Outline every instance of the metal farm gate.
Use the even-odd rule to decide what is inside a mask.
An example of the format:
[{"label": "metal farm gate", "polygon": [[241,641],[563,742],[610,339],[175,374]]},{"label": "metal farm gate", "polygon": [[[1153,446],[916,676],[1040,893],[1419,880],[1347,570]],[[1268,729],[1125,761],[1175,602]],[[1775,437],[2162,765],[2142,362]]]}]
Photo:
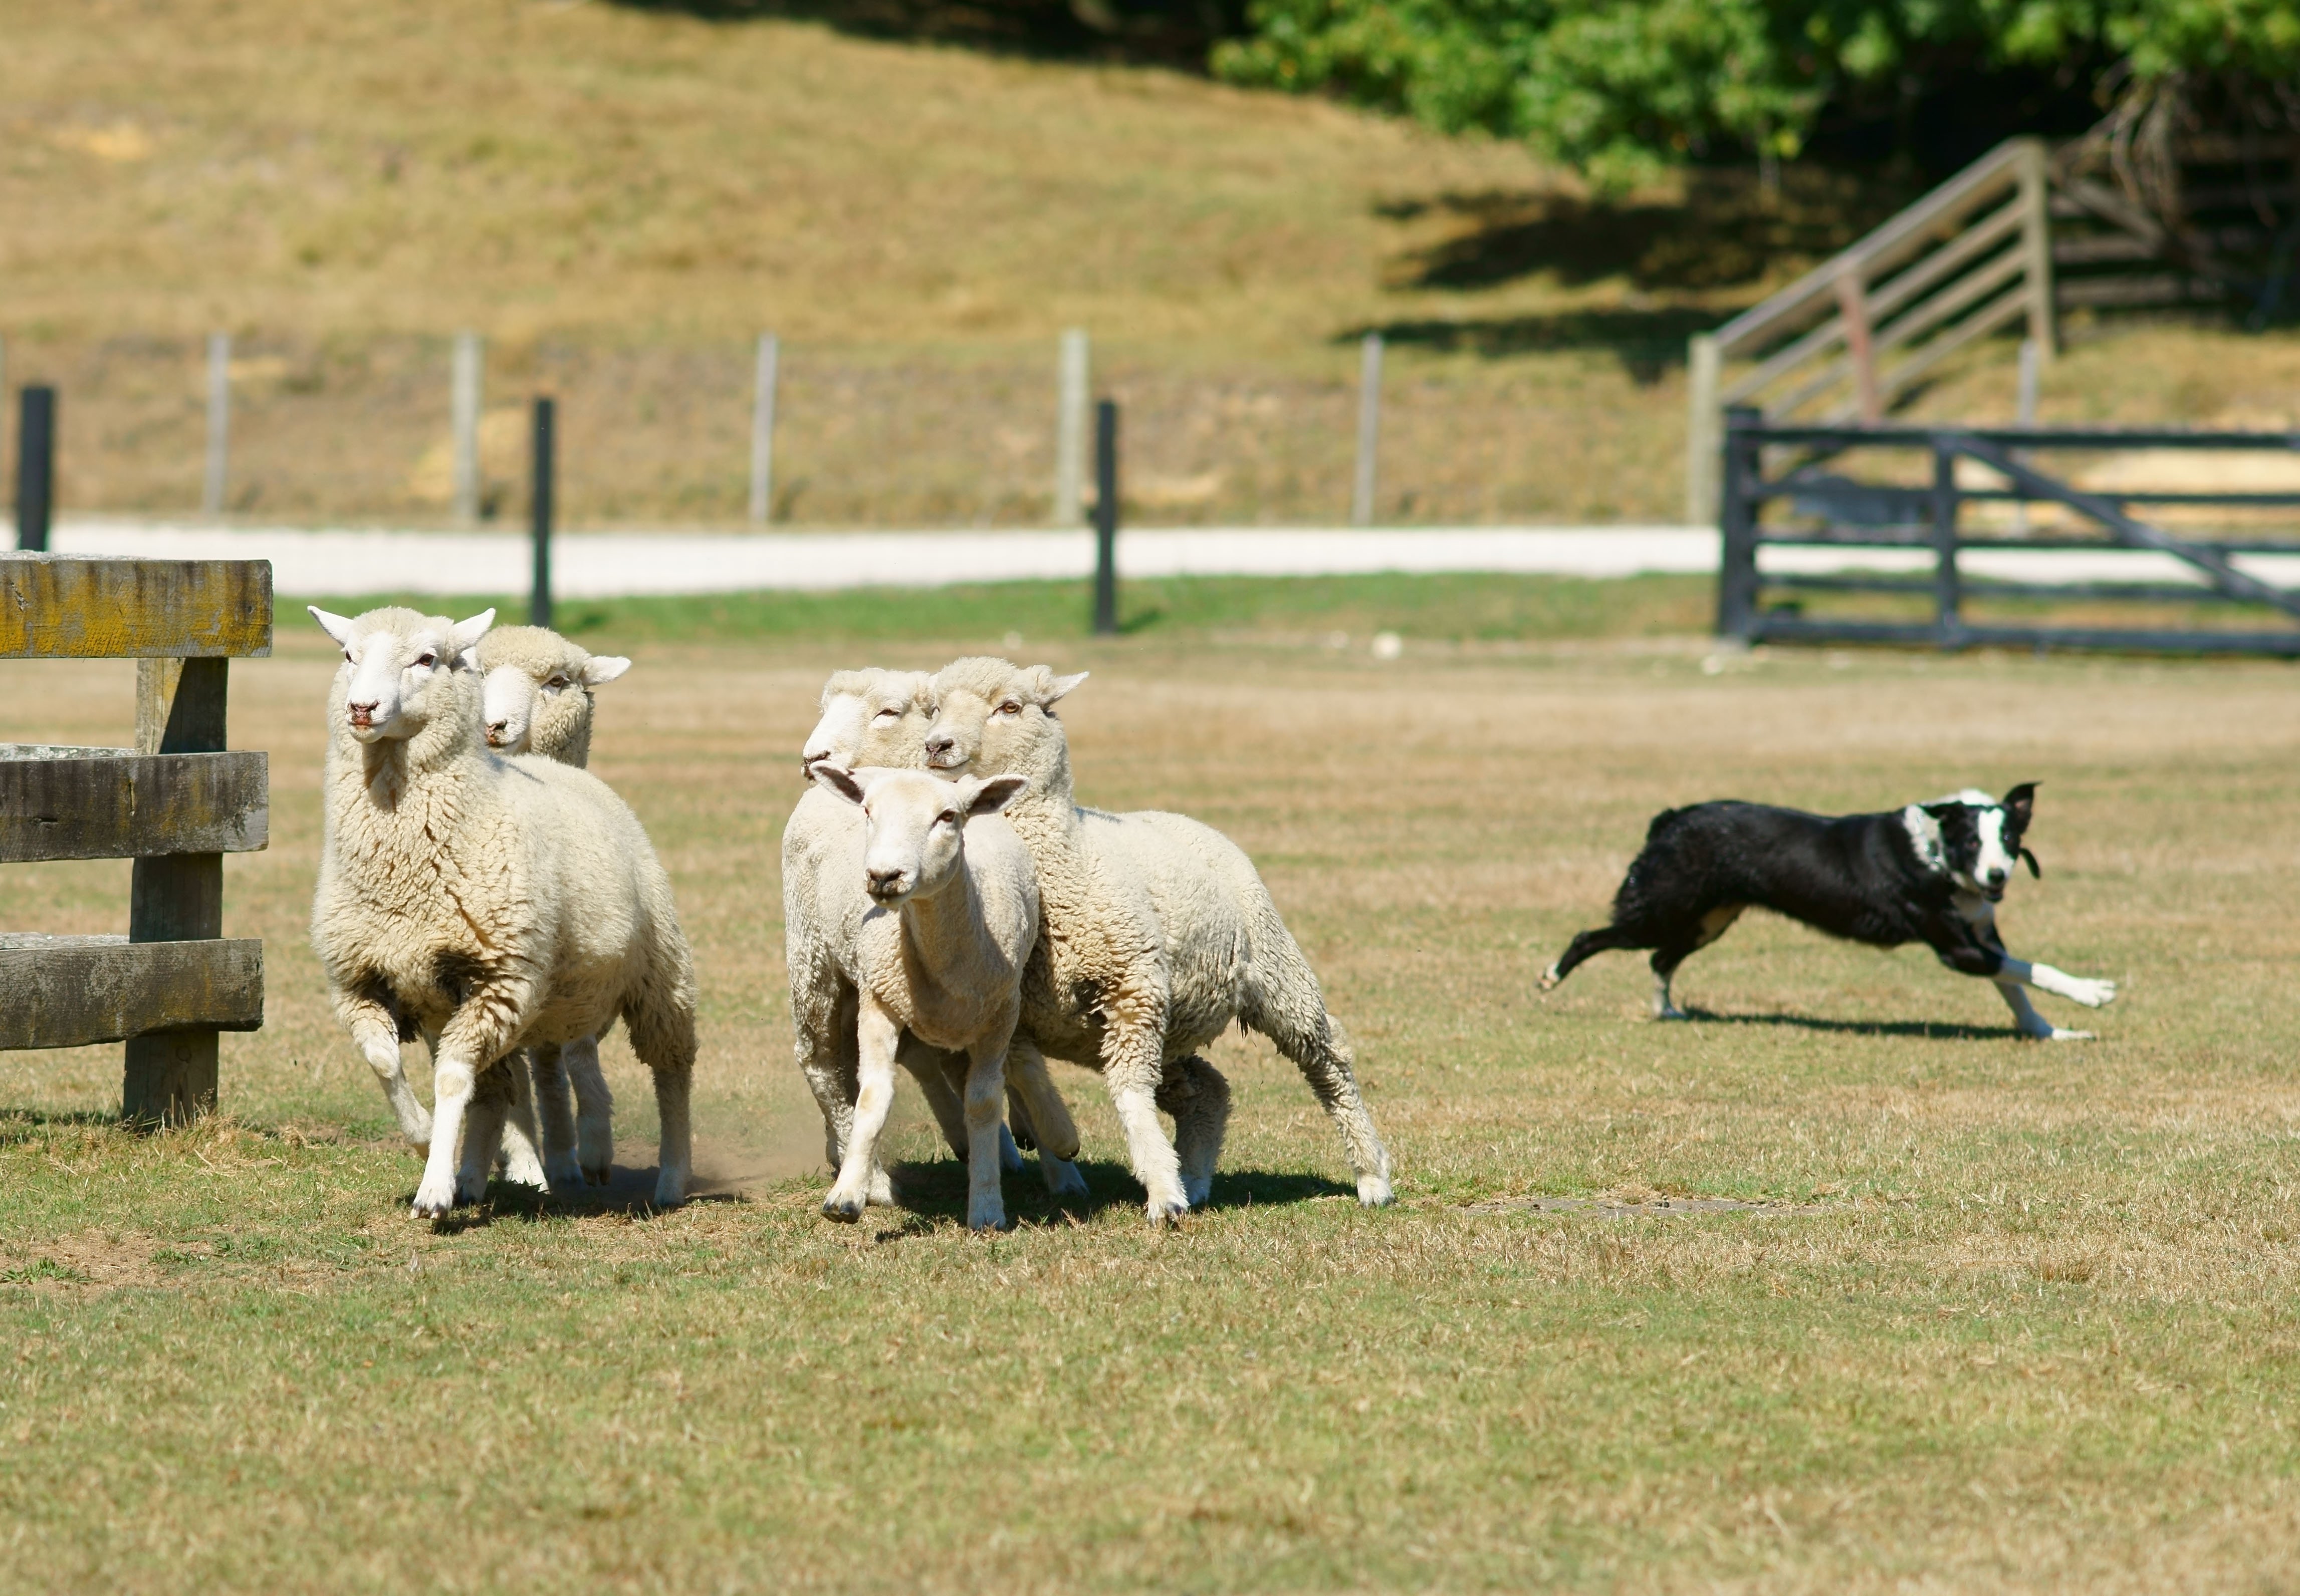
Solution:
[{"label": "metal farm gate", "polygon": [[[2148,451],[2300,451],[2300,434],[2021,428],[1767,425],[1754,407],[1728,411],[1722,455],[1719,635],[1749,641],[1829,642],[2300,655],[2300,595],[2246,574],[2232,558],[2262,554],[2300,555],[2300,536],[2179,537],[2132,514],[2133,505],[2229,507],[2242,515],[2300,508],[2300,492],[2086,491],[2030,463],[2038,453]],[[2108,601],[2160,606],[2212,601],[2265,608],[2290,624],[2271,629],[2059,625],[1969,618],[1967,607],[1996,601],[2088,604]],[[1808,594],[1892,594],[1929,607],[1929,619],[1804,614]],[[2086,553],[2113,557],[2072,562],[2095,568],[2096,580],[2050,579],[2049,567]],[[1831,469],[1853,454],[1884,465],[1882,474],[1861,478]],[[1761,561],[1765,550],[1831,550],[1837,557],[1790,554]],[[1965,513],[1976,504],[2004,507],[1984,518]],[[2043,507],[2049,524],[2031,526],[2031,507]],[[2145,568],[2122,578],[2100,568]]]}]

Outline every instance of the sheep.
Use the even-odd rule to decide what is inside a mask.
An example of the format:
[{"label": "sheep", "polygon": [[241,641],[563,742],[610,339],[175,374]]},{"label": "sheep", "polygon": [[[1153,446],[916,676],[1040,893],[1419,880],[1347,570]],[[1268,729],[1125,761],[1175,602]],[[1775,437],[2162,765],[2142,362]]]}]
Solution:
[{"label": "sheep", "polygon": [[330,692],[322,859],[311,927],[338,1015],[380,1078],[397,1070],[399,1041],[420,1032],[434,1043],[436,1098],[424,1174],[411,1206],[415,1217],[438,1217],[482,1194],[512,1093],[504,1060],[518,1048],[596,1036],[621,1018],[638,1057],[653,1070],[662,1126],[656,1203],[672,1207],[685,1200],[691,1159],[689,1102],[696,1044],[694,970],[666,877],[636,816],[589,773],[534,756],[499,757],[481,744],[482,689],[470,652],[492,623],[493,611],[461,623],[390,607],[350,619],[312,608],[313,617],[345,651]]},{"label": "sheep", "polygon": [[[859,1086],[856,1045],[858,1010],[856,933],[868,902],[860,889],[863,833],[862,818],[842,799],[810,784],[786,826],[782,847],[786,942],[796,1061],[823,1114],[827,1160],[833,1168],[843,1168]],[[922,768],[928,678],[923,673],[869,669],[835,673],[821,690],[821,717],[802,748],[801,774],[809,779],[817,765]],[[1042,1176],[1056,1196],[1085,1195],[1085,1182],[1072,1163],[1079,1140],[1073,1120],[1035,1054],[1035,1069],[1008,1071],[1015,1091],[1013,1120],[1038,1141]],[[948,1075],[965,1067],[906,1036],[897,1059],[914,1076],[955,1154],[968,1158],[970,1132]],[[893,1191],[881,1169],[871,1175],[871,1201],[891,1204]],[[1019,1169],[1021,1160],[1001,1126],[1001,1163]]]},{"label": "sheep", "polygon": [[[594,688],[621,677],[632,664],[625,656],[596,656],[548,628],[497,626],[482,637],[475,653],[482,683],[482,726],[487,744],[504,755],[536,753],[567,765],[587,769],[595,713]],[[562,1048],[546,1044],[531,1050],[528,1058],[542,1124],[540,1172],[551,1183],[570,1185],[605,1183],[611,1176],[612,1095],[599,1064],[597,1038],[586,1036]],[[506,1125],[506,1174],[516,1181],[535,1158],[521,1143],[533,1138],[521,1100]],[[576,1110],[571,1121],[568,1099],[571,1084]]]},{"label": "sheep", "polygon": [[970,1061],[964,1093],[969,1173],[968,1226],[976,1230],[1004,1227],[997,1137],[1007,1050],[1019,1016],[1021,973],[1038,936],[1040,907],[1030,855],[996,814],[1026,788],[1027,777],[1005,776],[949,782],[926,771],[864,767],[851,772],[824,761],[812,767],[815,784],[863,810],[866,829],[860,882],[874,906],[862,917],[857,937],[859,1092],[839,1176],[822,1206],[825,1216],[849,1222],[860,1219],[878,1171],[877,1146],[891,1100],[896,1042],[905,1029],[931,1047],[965,1052]]},{"label": "sheep", "polygon": [[[978,656],[952,662],[934,678],[935,718],[925,742],[929,766],[952,773],[1028,775],[1032,785],[1004,813],[1037,865],[1042,904],[1041,936],[1024,978],[1020,1062],[1028,1044],[1104,1071],[1154,1226],[1206,1201],[1229,1109],[1228,1084],[1196,1052],[1233,1021],[1268,1035],[1300,1069],[1338,1129],[1364,1205],[1391,1201],[1390,1162],[1359,1094],[1346,1036],[1327,1010],[1315,977],[1247,857],[1221,834],[1182,816],[1153,812],[1113,815],[1075,805],[1065,735],[1052,706],[1087,678]],[[1177,1143],[1168,1143],[1155,1117],[1160,1107],[1176,1117]]]}]

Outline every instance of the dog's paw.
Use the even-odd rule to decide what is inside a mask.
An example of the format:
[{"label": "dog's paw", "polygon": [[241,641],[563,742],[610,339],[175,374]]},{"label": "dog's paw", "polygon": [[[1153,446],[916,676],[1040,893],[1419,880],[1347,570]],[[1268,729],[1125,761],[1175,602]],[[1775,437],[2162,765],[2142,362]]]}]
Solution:
[{"label": "dog's paw", "polygon": [[1655,1006],[1654,1017],[1656,1021],[1684,1021],[1688,1018],[1685,1011],[1672,1004]]},{"label": "dog's paw", "polygon": [[1538,986],[1540,991],[1546,992],[1553,990],[1561,983],[1562,977],[1554,963],[1544,970],[1538,978]]},{"label": "dog's paw", "polygon": [[2061,994],[2081,1005],[2093,1008],[2100,1008],[2113,1001],[2117,994],[2117,984],[2111,980],[2071,977]]}]

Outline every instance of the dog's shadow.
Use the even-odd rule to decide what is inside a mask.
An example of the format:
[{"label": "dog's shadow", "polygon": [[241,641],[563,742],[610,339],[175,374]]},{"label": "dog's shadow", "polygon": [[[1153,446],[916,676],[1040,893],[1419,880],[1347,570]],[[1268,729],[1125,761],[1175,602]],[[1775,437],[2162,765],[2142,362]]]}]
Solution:
[{"label": "dog's shadow", "polygon": [[[1140,1213],[1146,1200],[1144,1190],[1129,1167],[1111,1160],[1080,1160],[1075,1165],[1088,1187],[1087,1194],[1058,1197],[1046,1191],[1035,1158],[1028,1158],[1024,1170],[1006,1172],[1002,1186],[1011,1222],[1052,1224],[1092,1218],[1109,1210]],[[947,1223],[964,1224],[968,1204],[968,1168],[954,1159],[899,1163],[891,1168],[900,1207],[910,1218],[894,1236],[921,1234]],[[1356,1197],[1355,1186],[1313,1175],[1254,1170],[1217,1171],[1205,1209],[1285,1206],[1338,1196]]]},{"label": "dog's shadow", "polygon": [[1932,1021],[1854,1021],[1786,1013],[1721,1013],[1692,1005],[1681,1005],[1685,1023],[1785,1027],[1831,1034],[1868,1036],[1903,1037],[1928,1040],[2007,1040],[2018,1035],[2010,1026],[1988,1027],[1959,1022]]}]

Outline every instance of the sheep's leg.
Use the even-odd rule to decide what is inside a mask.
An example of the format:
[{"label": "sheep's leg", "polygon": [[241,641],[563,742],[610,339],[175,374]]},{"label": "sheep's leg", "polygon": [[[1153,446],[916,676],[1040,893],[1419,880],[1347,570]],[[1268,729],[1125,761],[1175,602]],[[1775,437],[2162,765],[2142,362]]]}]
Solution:
[{"label": "sheep's leg", "polygon": [[508,1089],[497,1162],[508,1182],[544,1192],[549,1187],[538,1133],[528,1050],[521,1050],[508,1056],[500,1065],[507,1076]]},{"label": "sheep's leg", "polygon": [[1009,1047],[1007,1070],[1011,1093],[1023,1101],[1033,1139],[1043,1155],[1051,1153],[1057,1160],[1074,1160],[1079,1150],[1079,1135],[1067,1104],[1050,1078],[1042,1052],[1035,1044],[1019,1036]]},{"label": "sheep's leg", "polygon": [[659,1146],[659,1173],[654,1201],[658,1209],[676,1208],[686,1201],[692,1170],[691,1112],[692,1061],[673,1061],[652,1067],[661,1128]]},{"label": "sheep's leg", "polygon": [[1106,1000],[1107,1022],[1102,1048],[1106,1084],[1127,1140],[1131,1168],[1146,1190],[1146,1217],[1154,1226],[1180,1219],[1190,1205],[1180,1179],[1176,1151],[1159,1123],[1155,1095],[1162,1076],[1163,1003],[1156,1004],[1157,1012],[1142,1012],[1152,1005],[1121,999]]},{"label": "sheep's leg", "polygon": [[471,1066],[452,1056],[439,1060],[434,1072],[435,1100],[431,1136],[424,1174],[412,1205],[412,1214],[418,1218],[443,1217],[454,1209],[457,1197],[456,1150],[460,1144],[467,1110],[473,1097],[474,1074]]},{"label": "sheep's leg", "polygon": [[357,1047],[377,1077],[404,1135],[418,1151],[427,1151],[432,1136],[432,1117],[415,1096],[405,1076],[396,1018],[383,1003],[339,993],[336,997],[338,1012]]},{"label": "sheep's leg", "polygon": [[1194,1208],[1206,1204],[1231,1105],[1231,1094],[1225,1078],[1205,1060],[1193,1055],[1169,1063],[1156,1099],[1158,1106],[1174,1118],[1179,1164],[1184,1190]]},{"label": "sheep's leg", "polygon": [[504,1130],[515,1099],[514,1073],[521,1064],[518,1054],[514,1053],[478,1072],[464,1123],[456,1173],[456,1199],[459,1203],[475,1203],[485,1198],[490,1172],[504,1140]]},{"label": "sheep's leg", "polygon": [[1256,940],[1257,966],[1239,1012],[1244,1024],[1266,1035],[1297,1067],[1336,1126],[1354,1174],[1360,1201],[1368,1206],[1384,1206],[1393,1200],[1390,1161],[1366,1109],[1354,1077],[1353,1053],[1345,1032],[1325,1007],[1312,972],[1273,910]]},{"label": "sheep's leg", "polygon": [[576,1156],[577,1129],[568,1096],[569,1054],[582,1045],[579,1042],[564,1045],[545,1043],[529,1050],[535,1108],[540,1126],[542,1168],[549,1185],[579,1187],[583,1183],[583,1170]]},{"label": "sheep's leg", "polygon": [[588,1036],[565,1045],[560,1054],[560,1063],[571,1084],[575,1102],[575,1173],[568,1178],[579,1184],[606,1185],[611,1178],[613,1146],[612,1122],[613,1098],[599,1062],[597,1037]]},{"label": "sheep's leg", "polygon": [[858,1090],[853,1124],[838,1176],[822,1206],[825,1217],[848,1223],[859,1220],[866,1205],[873,1170],[877,1168],[877,1148],[892,1101],[896,1057],[901,1028],[890,1014],[866,996],[858,1007]]},{"label": "sheep's leg", "polygon": [[954,1156],[964,1161],[970,1155],[970,1135],[962,1101],[969,1065],[965,1055],[932,1048],[905,1030],[897,1047],[896,1060],[912,1076]]},{"label": "sheep's leg", "polygon": [[[970,1140],[968,1226],[973,1231],[1004,1229],[1006,1224],[1001,1185],[1004,1169],[997,1148],[1005,1090],[1006,1037],[1003,1035],[972,1051],[964,1102]],[[1005,1030],[1011,1035],[1011,1020]]]}]

